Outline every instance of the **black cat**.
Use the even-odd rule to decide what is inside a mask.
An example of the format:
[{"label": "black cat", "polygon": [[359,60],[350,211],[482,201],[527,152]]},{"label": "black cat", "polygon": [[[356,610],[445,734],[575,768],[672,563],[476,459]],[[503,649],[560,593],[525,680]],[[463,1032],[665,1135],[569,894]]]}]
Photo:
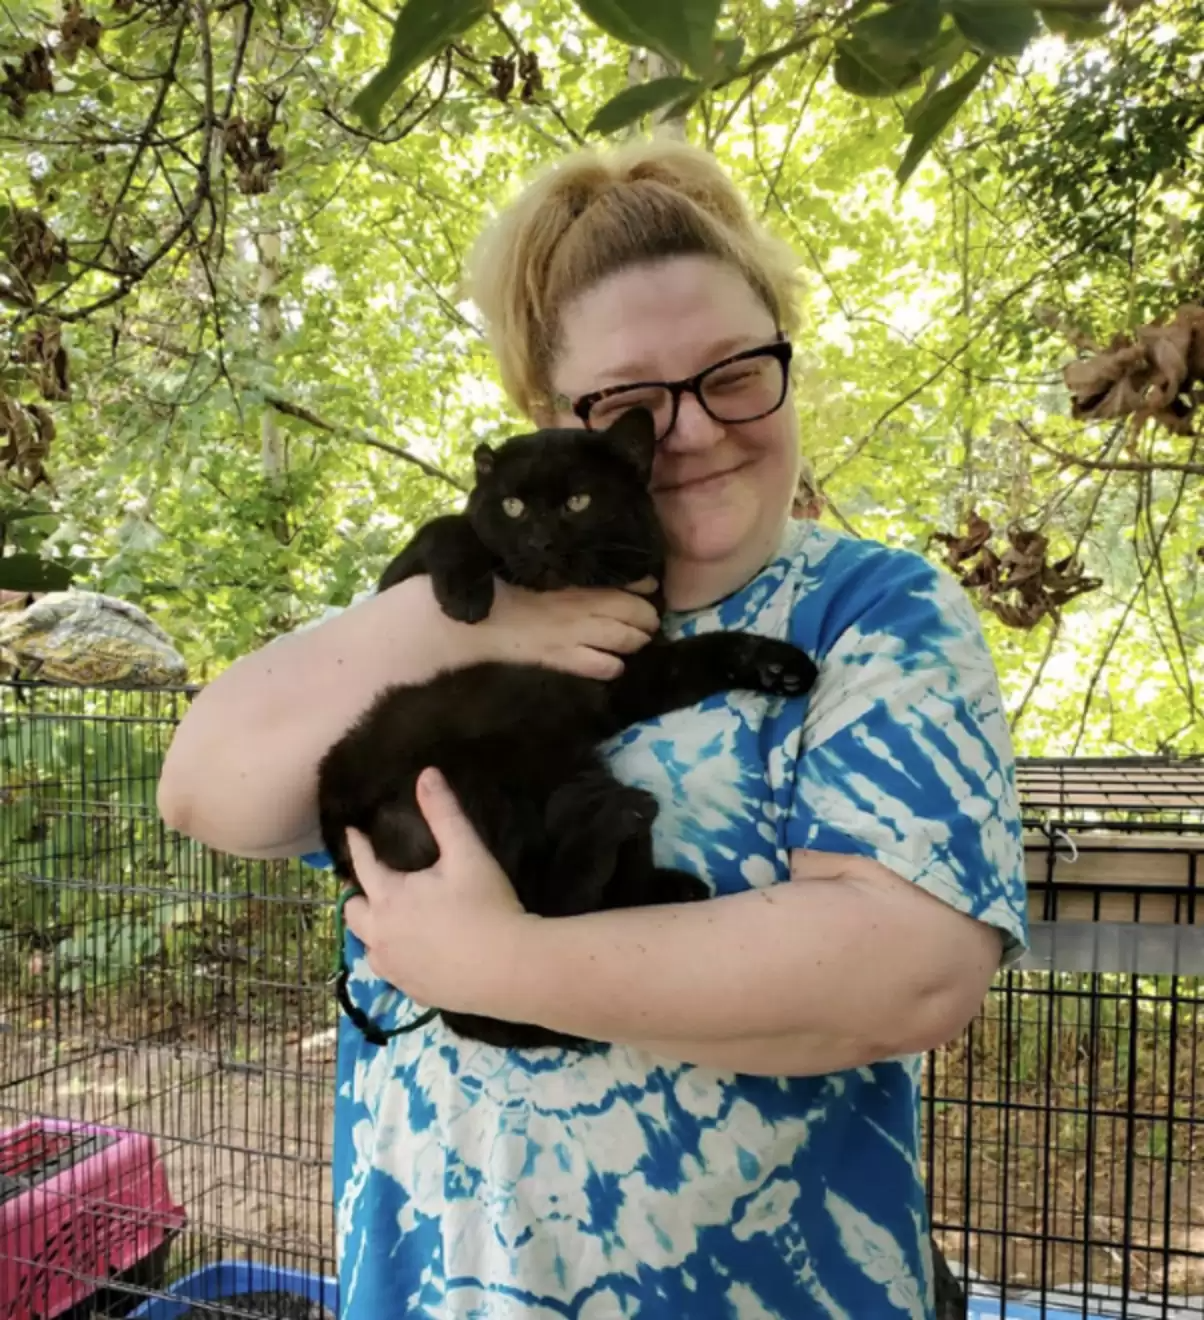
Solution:
[{"label": "black cat", "polygon": [[[605,909],[702,899],[710,892],[698,877],[655,865],[650,828],[659,808],[653,794],[618,782],[597,747],[632,723],[693,705],[720,691],[742,688],[785,697],[809,691],[817,672],[809,656],[787,642],[746,633],[716,632],[670,642],[659,635],[626,660],[622,675],[611,681],[589,679],[533,663],[484,662],[385,690],[323,758],[318,771],[321,834],[339,876],[354,879],[343,832],[351,825],[369,836],[378,858],[396,870],[413,871],[433,865],[438,851],[415,801],[415,781],[424,766],[438,766],[528,911],[552,917]],[[475,452],[476,480],[464,513],[438,518],[423,527],[381,575],[380,591],[425,572],[444,613],[468,623],[486,618],[493,603],[495,578],[530,589],[627,586],[648,576],[662,581],[666,546],[648,488],[655,443],[651,415],[638,409],[624,415],[606,432],[550,429],[511,438],[496,450],[482,444]],[[444,1011],[443,1021],[461,1035],[506,1047],[584,1047],[587,1042],[536,1026]],[[343,981],[339,999],[370,1041],[388,1039],[351,1003]]]}]

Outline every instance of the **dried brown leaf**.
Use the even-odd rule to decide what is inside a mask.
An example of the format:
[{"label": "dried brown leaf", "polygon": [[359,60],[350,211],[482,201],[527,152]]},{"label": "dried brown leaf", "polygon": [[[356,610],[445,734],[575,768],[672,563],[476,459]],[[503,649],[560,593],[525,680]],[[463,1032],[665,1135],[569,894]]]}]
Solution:
[{"label": "dried brown leaf", "polygon": [[1057,616],[1060,607],[1073,598],[1102,585],[1101,579],[1087,578],[1073,555],[1049,564],[1049,538],[1044,532],[1013,523],[1006,530],[1007,543],[1001,554],[988,544],[993,534],[990,524],[975,512],[969,513],[964,533],[934,532],[930,539],[946,546],[946,559],[962,586],[978,595],[980,602],[1010,628],[1031,629],[1046,616]]},{"label": "dried brown leaf", "polygon": [[48,48],[40,45],[24,52],[20,64],[5,64],[3,68],[5,76],[0,86],[0,95],[8,99],[12,113],[18,119],[23,118],[28,95],[39,92],[54,92],[51,56]]},{"label": "dried brown leaf", "polygon": [[50,277],[55,267],[67,259],[66,243],[58,237],[35,210],[18,208],[12,212],[13,222],[9,234],[10,247],[7,255],[11,263],[26,281],[33,285],[46,282]]},{"label": "dried brown leaf", "polygon": [[942,532],[933,533],[931,539],[943,543],[946,547],[946,559],[950,566],[955,566],[974,556],[988,540],[992,534],[992,526],[975,511],[969,511],[966,522],[966,531],[960,536]]},{"label": "dried brown leaf", "polygon": [[69,366],[67,353],[61,342],[61,324],[52,320],[30,331],[22,341],[19,351],[20,360],[29,366],[43,398],[53,401],[70,399]]},{"label": "dried brown leaf", "polygon": [[60,39],[57,50],[57,58],[68,66],[73,64],[80,50],[86,47],[94,50],[98,48],[103,29],[102,24],[94,18],[83,14],[79,0],[71,0],[59,27]]},{"label": "dried brown leaf", "polygon": [[1117,334],[1105,351],[1065,365],[1062,376],[1072,398],[1072,414],[1076,419],[1105,420],[1132,416],[1136,431],[1149,419],[1177,434],[1190,434],[1198,400],[1195,387],[1204,381],[1204,307],[1190,302],[1179,307],[1170,323],[1156,322],[1140,327],[1133,338]]},{"label": "dried brown leaf", "polygon": [[0,450],[0,467],[10,484],[27,493],[40,484],[50,484],[45,465],[55,433],[54,421],[48,411],[38,405],[26,406],[0,393],[0,440],[7,440]]}]

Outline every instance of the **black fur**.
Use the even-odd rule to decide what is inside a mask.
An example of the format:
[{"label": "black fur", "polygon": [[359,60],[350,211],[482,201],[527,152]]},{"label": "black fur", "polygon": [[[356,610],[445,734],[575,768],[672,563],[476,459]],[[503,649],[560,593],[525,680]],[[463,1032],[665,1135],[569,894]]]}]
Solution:
[{"label": "black fur", "polygon": [[968,1300],[960,1281],[954,1274],[937,1242],[932,1239],[932,1251],[934,1270],[935,1320],[966,1320],[968,1312]]},{"label": "black fur", "polygon": [[[653,795],[616,781],[597,745],[635,722],[696,704],[719,691],[740,688],[789,697],[809,690],[817,674],[811,659],[788,642],[744,633],[718,632],[672,642],[659,636],[625,661],[624,673],[608,683],[529,663],[483,662],[384,692],[325,756],[318,771],[322,836],[340,877],[353,879],[344,835],[350,825],[367,834],[379,859],[400,872],[423,869],[437,860],[437,849],[415,801],[415,783],[423,767],[438,766],[528,911],[552,917],[623,907],[703,899],[709,892],[698,877],[654,865],[650,828],[659,808]],[[655,443],[650,416],[629,412],[606,433],[547,430],[510,439],[496,451],[482,445],[476,452],[477,480],[464,513],[436,519],[424,527],[381,575],[381,591],[417,574],[430,574],[435,596],[448,616],[471,623],[487,617],[493,602],[495,578],[534,590],[628,585],[650,575],[662,579],[666,548],[647,486]],[[583,1046],[586,1042],[534,1026],[444,1011],[446,1025],[465,1036],[508,1047]]]}]

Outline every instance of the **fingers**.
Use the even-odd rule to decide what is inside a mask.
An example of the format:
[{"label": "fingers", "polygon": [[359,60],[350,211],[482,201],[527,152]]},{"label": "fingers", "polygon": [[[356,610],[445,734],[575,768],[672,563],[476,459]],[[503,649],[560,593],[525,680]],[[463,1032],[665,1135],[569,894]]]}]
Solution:
[{"label": "fingers", "polygon": [[360,887],[370,900],[379,889],[382,881],[382,865],[377,858],[371,843],[365,835],[352,828],[346,830],[346,839],[354,873]]},{"label": "fingers", "polygon": [[583,677],[608,681],[618,677],[623,671],[623,663],[617,656],[585,646],[577,646],[565,654],[563,667]]},{"label": "fingers", "polygon": [[417,801],[421,812],[438,848],[438,853],[441,860],[454,851],[462,857],[483,847],[472,824],[465,815],[457,797],[440,771],[434,767],[426,767],[417,780]]},{"label": "fingers", "polygon": [[589,619],[582,630],[581,643],[590,648],[618,655],[631,654],[648,644],[650,639],[647,632],[622,621],[600,616]]},{"label": "fingers", "polygon": [[610,618],[639,629],[650,636],[660,628],[660,618],[654,606],[642,597],[627,591],[608,591],[598,591],[593,604],[593,610],[596,615]]}]

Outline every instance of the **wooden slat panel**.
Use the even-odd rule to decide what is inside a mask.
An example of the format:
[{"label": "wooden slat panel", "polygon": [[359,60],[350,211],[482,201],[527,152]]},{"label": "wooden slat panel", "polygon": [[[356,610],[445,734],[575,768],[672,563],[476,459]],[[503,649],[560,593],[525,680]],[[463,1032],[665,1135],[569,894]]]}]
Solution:
[{"label": "wooden slat panel", "polygon": [[[1063,921],[1085,921],[1159,923],[1204,923],[1204,834],[1148,834],[1102,831],[1078,832],[1068,832],[1079,853],[1073,862],[1066,841],[1060,837],[1051,872],[1048,838],[1036,830],[1024,832],[1030,918]],[[1051,881],[1055,889],[1047,904],[1047,894]]]},{"label": "wooden slat panel", "polygon": [[1129,764],[1105,761],[1064,764],[1020,761],[1017,766],[1017,783],[1022,804],[1026,811],[1046,811],[1054,813],[1163,812],[1184,813],[1204,831],[1204,760],[1194,759],[1187,761],[1169,761],[1163,764]]},{"label": "wooden slat panel", "polygon": [[[1077,892],[1061,890],[1055,895],[1052,919],[1058,922],[1085,921],[1099,921],[1107,923],[1128,923],[1138,921],[1142,924],[1187,924],[1189,908],[1187,895],[1142,894],[1139,908],[1131,892],[1107,892],[1098,897],[1088,889]],[[1028,904],[1030,921],[1048,919],[1044,891],[1030,889]],[[1192,925],[1200,925],[1204,903],[1197,903]]]}]

